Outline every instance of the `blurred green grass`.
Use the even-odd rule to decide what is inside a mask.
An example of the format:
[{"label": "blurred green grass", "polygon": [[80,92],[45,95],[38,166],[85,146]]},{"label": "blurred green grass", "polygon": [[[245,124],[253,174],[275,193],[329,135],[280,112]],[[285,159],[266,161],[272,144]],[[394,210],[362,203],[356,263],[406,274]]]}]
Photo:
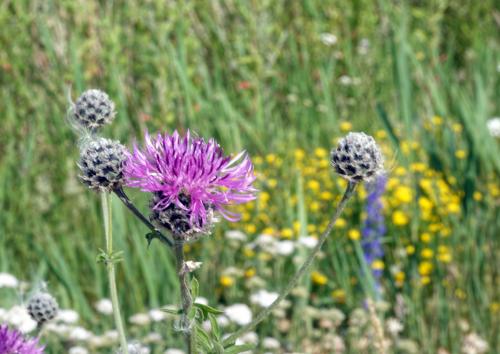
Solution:
[{"label": "blurred green grass", "polygon": [[[90,306],[107,293],[103,267],[94,261],[103,240],[98,198],[77,184],[77,140],[65,122],[69,91],[74,98],[86,88],[97,87],[109,93],[117,105],[118,117],[105,134],[129,143],[148,130],[192,129],[204,137],[215,136],[229,153],[244,148],[252,154],[285,154],[297,147],[310,151],[317,146],[330,148],[333,137],[340,136],[339,122],[350,121],[356,130],[387,129],[397,151],[401,137],[418,140],[427,154],[432,167],[456,178],[464,193],[463,206],[470,204],[473,192],[489,177],[497,181],[500,170],[499,145],[487,132],[485,120],[498,113],[499,72],[498,9],[494,1],[373,2],[365,0],[343,1],[173,1],[7,1],[0,3],[0,186],[0,268],[28,280],[47,279],[63,305],[77,309],[96,329],[102,325]],[[466,313],[494,345],[499,345],[497,320],[494,327],[490,315],[474,308],[485,308],[484,287],[498,289],[499,244],[491,239],[500,231],[498,201],[479,211],[466,212],[457,237],[466,240],[469,254],[462,262],[467,288],[471,293],[469,308],[440,312],[435,321],[417,314],[414,318],[416,336],[423,337]],[[126,261],[120,264],[119,281],[129,291],[120,293],[127,315],[166,303],[175,303],[177,298],[174,269],[169,253],[159,247],[147,248],[142,236],[145,231],[114,199],[114,225],[118,249],[124,250]],[[439,141],[424,130],[424,121],[435,114],[463,125],[462,140],[468,153],[466,163],[459,164],[452,158],[457,145],[452,135],[443,135]],[[215,299],[213,287],[222,266],[229,263],[223,258],[205,266],[202,275],[202,292]],[[213,260],[221,246],[217,235],[202,242],[204,258]],[[438,344],[453,343],[453,338],[431,339],[426,352],[432,353]],[[339,41],[330,47],[319,38],[322,32],[335,34]],[[424,313],[425,297],[414,303],[416,314]],[[409,165],[417,157],[398,155],[401,165]],[[359,48],[365,38],[370,42],[367,54],[360,54]],[[352,85],[341,84],[343,75],[356,80]],[[444,297],[438,290],[429,296]],[[284,210],[283,219],[291,212]]]}]

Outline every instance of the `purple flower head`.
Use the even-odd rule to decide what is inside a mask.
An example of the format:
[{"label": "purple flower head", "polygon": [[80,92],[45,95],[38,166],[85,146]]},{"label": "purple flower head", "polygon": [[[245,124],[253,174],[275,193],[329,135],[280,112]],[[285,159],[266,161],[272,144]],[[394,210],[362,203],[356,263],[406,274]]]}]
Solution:
[{"label": "purple flower head", "polygon": [[0,325],[0,354],[42,354],[44,350],[44,346],[39,346],[38,339],[25,339],[21,332],[15,330],[11,330],[5,325]]},{"label": "purple flower head", "polygon": [[127,186],[139,188],[143,191],[154,193],[152,209],[157,212],[175,209],[185,212],[192,227],[203,228],[212,210],[218,211],[222,216],[231,221],[238,221],[239,215],[229,211],[225,207],[232,204],[239,204],[255,199],[255,190],[252,185],[255,179],[253,171],[253,166],[248,156],[243,151],[233,158],[224,155],[223,150],[215,140],[211,139],[207,142],[202,138],[192,137],[188,129],[187,134],[182,138],[176,130],[172,135],[166,134],[158,134],[155,138],[146,133],[144,148],[139,148],[135,143],[133,153],[129,155],[125,168],[124,173]]}]

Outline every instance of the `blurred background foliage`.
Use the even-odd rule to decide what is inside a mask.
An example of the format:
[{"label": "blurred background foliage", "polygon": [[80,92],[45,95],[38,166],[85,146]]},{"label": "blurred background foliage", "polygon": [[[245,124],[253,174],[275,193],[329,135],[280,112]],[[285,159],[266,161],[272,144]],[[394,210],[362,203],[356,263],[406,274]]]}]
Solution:
[{"label": "blurred background foliage", "polygon": [[[376,136],[388,153],[389,184],[386,205],[387,234],[385,267],[387,300],[391,302],[401,292],[413,303],[408,337],[424,340],[423,352],[434,353],[440,345],[458,351],[453,339],[461,334],[454,321],[464,317],[497,349],[499,344],[499,206],[498,176],[500,171],[499,142],[487,132],[486,120],[499,114],[500,70],[499,40],[500,11],[495,0],[475,1],[334,1],[238,0],[216,1],[71,1],[3,0],[0,7],[0,268],[28,281],[46,280],[64,307],[77,308],[86,323],[97,331],[111,327],[94,312],[92,303],[108,295],[103,266],[96,263],[96,255],[103,242],[99,198],[77,182],[78,143],[65,118],[69,102],[89,87],[102,88],[116,101],[117,119],[104,133],[129,145],[148,131],[192,130],[205,137],[216,137],[228,153],[244,149],[257,158],[258,186],[269,201],[258,200],[238,227],[251,239],[266,230],[277,237],[288,238],[317,233],[342,187],[324,162],[336,139],[349,130],[365,131]],[[169,252],[154,243],[149,250],[143,237],[146,230],[132,218],[117,200],[113,200],[116,247],[124,251],[125,261],[119,264],[120,293],[126,316],[151,307],[178,302],[174,268]],[[308,288],[317,304],[351,307],[360,302],[363,295],[350,280],[359,271],[350,246],[362,219],[363,194],[358,196],[346,218],[346,225],[337,229],[317,270],[332,282],[325,288],[315,283]],[[232,286],[219,281],[225,267],[256,268],[257,262],[245,258],[245,248],[234,250],[225,247],[222,232],[232,226],[222,222],[216,229],[215,235],[192,246],[192,257],[206,261],[199,275],[202,292],[213,304],[243,301],[249,296],[244,284]],[[421,258],[397,261],[397,250],[413,246],[422,249],[421,233],[441,231],[449,228],[446,244],[453,259],[430,274],[421,274]],[[444,210],[439,229],[427,231],[432,223],[419,213],[422,177],[448,190],[447,201],[433,200],[434,213]],[[292,260],[258,260],[274,271],[264,277],[270,289],[278,290],[294,267]],[[413,191],[404,209],[392,193],[401,184]],[[390,271],[391,263],[401,263],[405,277],[399,286]],[[393,213],[399,210],[411,221],[398,226]],[[139,206],[146,208],[147,197],[132,193]],[[339,304],[332,292],[343,291],[348,300]],[[5,306],[20,300],[13,294],[5,297]],[[421,284],[421,277],[429,275],[431,285]],[[458,212],[449,211],[449,203],[458,204]],[[263,332],[273,331],[271,324],[261,326]],[[313,204],[322,200],[329,202],[324,207]],[[415,283],[407,280],[416,274]]]}]

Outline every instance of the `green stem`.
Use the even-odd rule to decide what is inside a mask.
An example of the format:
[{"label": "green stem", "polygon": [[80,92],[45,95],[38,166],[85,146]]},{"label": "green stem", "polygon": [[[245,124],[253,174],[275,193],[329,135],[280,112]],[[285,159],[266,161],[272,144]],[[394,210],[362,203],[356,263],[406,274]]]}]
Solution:
[{"label": "green stem", "polygon": [[123,323],[120,311],[116,282],[115,266],[112,259],[113,251],[112,228],[112,216],[110,198],[110,193],[101,193],[101,196],[105,228],[106,250],[108,257],[106,264],[111,299],[115,325],[119,335],[120,344],[122,349],[120,353],[128,354],[128,346]]},{"label": "green stem", "polygon": [[182,307],[183,311],[180,324],[181,331],[184,333],[188,350],[188,354],[195,354],[196,352],[195,336],[193,334],[193,328],[190,317],[190,312],[193,305],[193,299],[190,288],[188,276],[188,271],[185,266],[184,251],[184,240],[179,237],[174,237],[174,248],[176,260],[176,269],[180,286]]},{"label": "green stem", "polygon": [[311,265],[315,257],[319,252],[334,226],[334,225],[344,208],[347,202],[353,194],[357,183],[349,182],[345,192],[334,213],[327,227],[319,239],[317,244],[311,252],[303,264],[290,280],[278,297],[271,305],[263,310],[256,316],[252,322],[241,328],[232,334],[226,339],[224,341],[224,346],[230,345],[236,341],[236,339],[254,328],[271,313],[296,285],[301,278]]}]

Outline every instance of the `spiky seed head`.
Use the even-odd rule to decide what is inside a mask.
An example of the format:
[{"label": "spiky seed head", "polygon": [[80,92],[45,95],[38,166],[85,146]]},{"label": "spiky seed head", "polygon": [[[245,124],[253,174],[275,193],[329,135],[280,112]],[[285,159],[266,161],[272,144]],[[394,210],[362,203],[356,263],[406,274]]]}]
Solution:
[{"label": "spiky seed head", "polygon": [[126,148],[120,142],[98,137],[87,142],[81,147],[80,158],[78,165],[81,170],[79,177],[84,184],[94,191],[103,192],[109,192],[119,187],[123,184],[123,170],[127,157]]},{"label": "spiky seed head", "polygon": [[338,146],[331,151],[331,164],[337,173],[348,180],[353,182],[368,181],[378,174],[383,171],[383,156],[378,146],[372,137],[362,132],[351,132],[339,141]]},{"label": "spiky seed head", "polygon": [[[191,201],[188,195],[180,193],[179,198],[180,205],[173,203],[169,204],[165,209],[159,210],[156,208],[157,204],[161,202],[162,198],[161,193],[154,193],[150,203],[151,214],[150,215],[150,220],[157,225],[163,227],[172,232],[174,237],[183,239],[185,241],[193,240],[199,236],[209,234],[213,224],[217,221],[214,215],[213,208],[209,206],[205,206],[207,210],[207,219],[205,223],[193,223],[191,217],[191,213],[189,209]],[[200,224],[204,225],[202,227],[196,226]]]},{"label": "spiky seed head", "polygon": [[76,123],[83,128],[92,132],[94,132],[103,126],[111,123],[115,116],[115,106],[106,93],[97,89],[89,89],[82,94],[77,100],[73,108],[73,117]]},{"label": "spiky seed head", "polygon": [[34,320],[40,325],[44,323],[53,319],[57,315],[58,309],[58,304],[54,297],[48,293],[44,292],[36,292],[30,299],[28,303],[27,308],[28,312],[32,318]]}]

